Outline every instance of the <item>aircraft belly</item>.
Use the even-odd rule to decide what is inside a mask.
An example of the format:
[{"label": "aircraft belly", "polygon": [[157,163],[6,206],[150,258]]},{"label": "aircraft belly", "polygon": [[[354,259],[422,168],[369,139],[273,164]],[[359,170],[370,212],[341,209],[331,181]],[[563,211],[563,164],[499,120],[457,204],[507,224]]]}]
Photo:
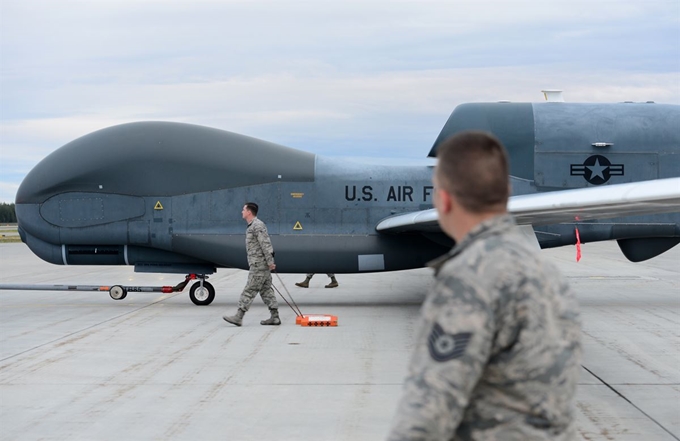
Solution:
[{"label": "aircraft belly", "polygon": [[[277,271],[284,273],[330,272],[339,273],[348,273],[403,270],[422,267],[429,261],[448,251],[449,247],[436,243],[418,234],[394,236],[382,235],[334,235],[308,234],[306,235],[276,235],[271,237],[276,255]],[[248,269],[246,257],[244,235],[174,235],[173,240],[173,251],[212,262],[221,267]]]},{"label": "aircraft belly", "polygon": [[173,235],[172,242],[172,247],[175,252],[199,258],[212,262],[221,267],[247,269],[248,267],[245,246],[245,235],[223,235],[201,234]]}]

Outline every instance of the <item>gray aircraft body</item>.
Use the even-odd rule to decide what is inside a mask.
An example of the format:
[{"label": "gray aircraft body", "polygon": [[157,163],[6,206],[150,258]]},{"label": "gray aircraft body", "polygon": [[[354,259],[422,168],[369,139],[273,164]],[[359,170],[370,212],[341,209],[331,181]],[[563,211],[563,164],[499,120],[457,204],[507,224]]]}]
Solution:
[{"label": "gray aircraft body", "polygon": [[[347,273],[401,270],[420,267],[450,249],[453,243],[432,220],[432,166],[377,166],[320,156],[218,129],[172,122],[137,122],[103,129],[72,141],[46,157],[24,179],[15,198],[20,237],[36,255],[50,263],[68,265],[134,265],[135,271],[198,274],[203,287],[204,276],[226,267],[247,269],[244,239],[246,225],[240,211],[247,200],[260,204],[259,217],[266,222],[276,254],[277,270],[286,273]],[[513,196],[549,193],[558,199],[569,190],[680,177],[680,106],[647,103],[583,104],[547,103],[480,103],[460,105],[454,110],[429,153],[435,157],[438,145],[457,131],[472,129],[490,131],[502,141],[510,155]],[[576,244],[576,227],[583,242],[617,240],[626,257],[636,262],[658,255],[680,242],[680,215],[676,208],[622,213],[656,213],[604,219],[573,216],[562,219],[533,217],[531,221],[541,248]],[[386,221],[430,212],[429,222],[403,221],[396,227],[385,226]],[[214,299],[213,287],[208,296],[190,298],[197,304],[208,304]]]}]

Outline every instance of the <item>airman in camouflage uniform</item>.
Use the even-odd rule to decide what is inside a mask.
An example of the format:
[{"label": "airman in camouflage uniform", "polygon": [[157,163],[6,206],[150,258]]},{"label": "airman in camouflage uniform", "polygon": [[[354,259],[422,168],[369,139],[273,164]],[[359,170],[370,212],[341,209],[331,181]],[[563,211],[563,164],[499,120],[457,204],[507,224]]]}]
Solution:
[{"label": "airman in camouflage uniform", "polygon": [[[314,275],[314,273],[308,273],[306,274],[306,278],[304,281],[295,283],[296,286],[304,288],[308,288],[309,287],[309,283],[312,278]],[[338,283],[334,273],[327,273],[327,275],[331,280],[330,284],[325,285],[325,288],[334,288],[339,286],[339,283]]]},{"label": "airman in camouflage uniform", "polygon": [[261,325],[280,325],[280,319],[278,313],[278,304],[272,286],[271,270],[275,270],[274,251],[265,224],[256,217],[258,210],[257,204],[249,202],[243,207],[242,216],[248,223],[246,234],[246,242],[247,258],[249,266],[248,282],[240,297],[239,308],[235,316],[223,316],[223,320],[241,327],[244,314],[248,311],[253,300],[259,292],[265,304],[269,307],[271,315],[270,319],[261,321]]},{"label": "airman in camouflage uniform", "polygon": [[[438,148],[439,163],[433,179],[435,186],[435,203],[442,229],[458,243],[450,252],[430,264],[435,270],[436,283],[423,304],[419,328],[404,390],[388,440],[570,440],[576,438],[572,405],[577,383],[581,351],[579,315],[577,301],[555,266],[543,260],[539,251],[527,241],[505,209],[507,201],[507,156],[502,146],[494,137],[478,132],[465,132],[448,140]],[[465,198],[475,197],[476,189],[464,188],[470,184],[480,191],[476,199],[489,199],[477,207]],[[491,189],[502,193],[504,185],[506,194],[495,200],[488,193]],[[489,155],[502,165],[497,169],[482,157]],[[493,184],[494,178],[485,175],[489,170],[493,173],[506,178]],[[444,161],[462,161],[458,167],[443,166]],[[466,156],[465,149],[472,150],[472,156]],[[451,179],[451,174],[457,172],[462,175]],[[471,169],[468,175],[461,168]],[[474,148],[482,153],[475,156]]]}]

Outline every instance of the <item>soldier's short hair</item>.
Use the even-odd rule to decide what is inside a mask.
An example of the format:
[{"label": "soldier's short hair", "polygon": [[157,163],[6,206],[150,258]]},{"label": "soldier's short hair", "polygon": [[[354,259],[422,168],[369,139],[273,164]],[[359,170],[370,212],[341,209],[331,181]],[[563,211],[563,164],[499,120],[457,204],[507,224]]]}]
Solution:
[{"label": "soldier's short hair", "polygon": [[476,213],[505,211],[509,195],[509,170],[507,153],[501,142],[489,133],[478,131],[465,131],[450,137],[437,148],[438,163],[436,170],[438,185],[455,196],[459,203],[468,211]]},{"label": "soldier's short hair", "polygon": [[246,209],[248,209],[254,216],[258,216],[257,215],[259,208],[257,204],[253,202],[246,202],[245,205]]}]

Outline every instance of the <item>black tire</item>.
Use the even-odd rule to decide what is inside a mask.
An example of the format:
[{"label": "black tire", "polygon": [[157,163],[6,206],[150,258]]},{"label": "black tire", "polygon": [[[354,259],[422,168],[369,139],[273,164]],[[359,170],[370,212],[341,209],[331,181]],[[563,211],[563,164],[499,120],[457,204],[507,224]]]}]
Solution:
[{"label": "black tire", "polygon": [[122,286],[118,285],[113,285],[109,290],[110,297],[115,300],[121,300],[125,298],[127,294],[127,291]]},{"label": "black tire", "polygon": [[190,290],[189,295],[192,302],[196,305],[201,306],[208,305],[214,300],[215,294],[215,290],[212,284],[208,282],[204,281],[202,283],[203,287],[201,289],[201,282],[197,282],[193,284]]}]

